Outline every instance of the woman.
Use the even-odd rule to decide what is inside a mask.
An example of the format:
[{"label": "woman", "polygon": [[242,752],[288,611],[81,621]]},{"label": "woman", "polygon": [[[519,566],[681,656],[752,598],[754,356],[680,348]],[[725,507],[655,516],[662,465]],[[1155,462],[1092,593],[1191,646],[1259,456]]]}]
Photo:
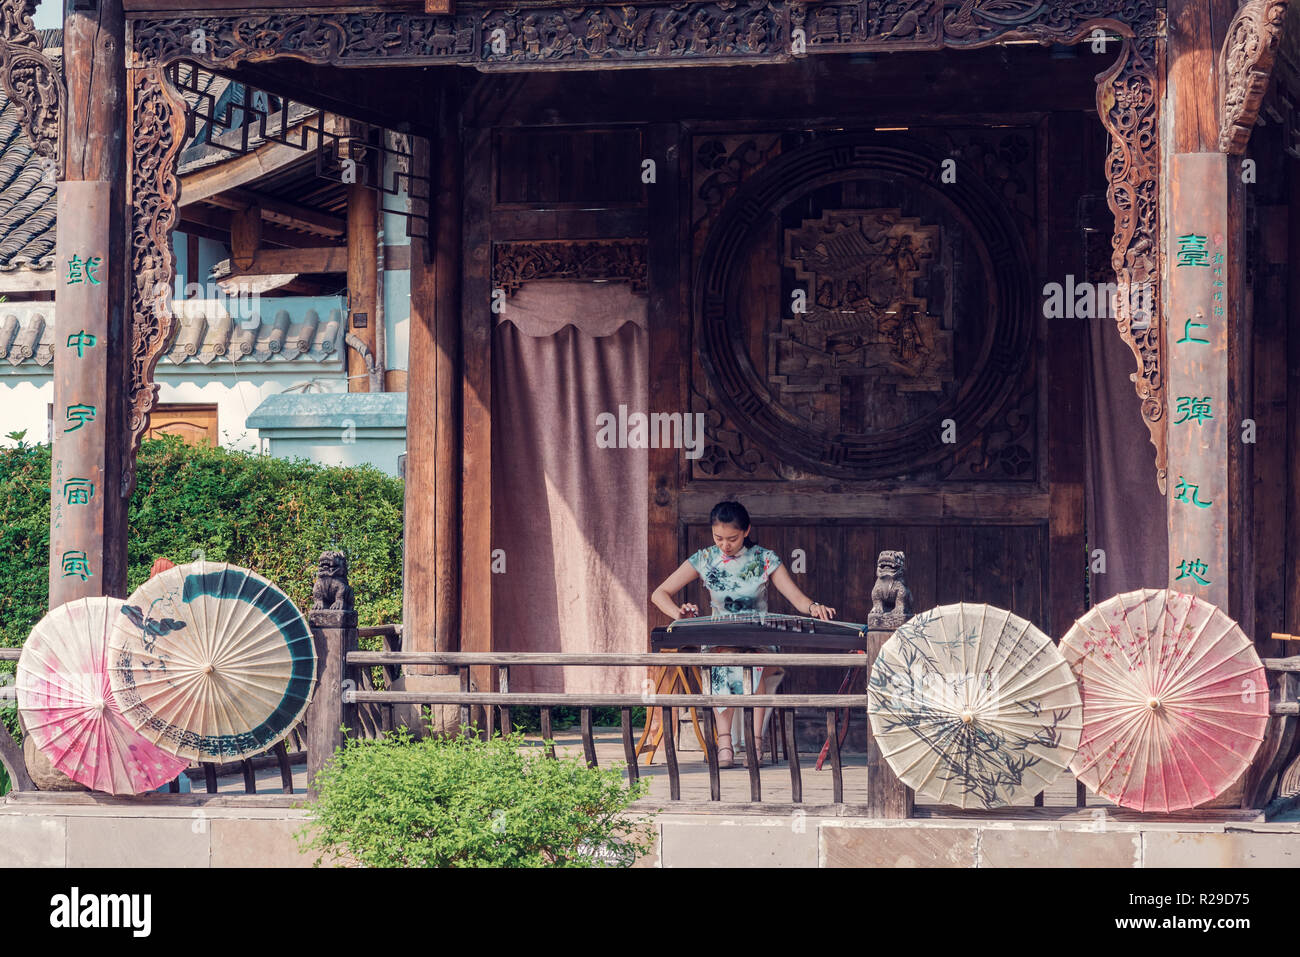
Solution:
[{"label": "woman", "polygon": [[[800,613],[830,621],[836,609],[810,600],[798,587],[775,553],[754,543],[749,536],[751,529],[749,514],[740,503],[727,501],[716,504],[710,515],[714,545],[697,551],[652,593],[652,602],[674,620],[699,614],[696,606],[689,603],[678,605],[671,597],[692,581],[701,578],[709,592],[712,615],[719,616],[767,611],[767,585],[769,581]],[[710,694],[738,694],[743,692],[743,669],[740,665],[710,668]],[[734,766],[731,728],[736,708],[718,709],[718,755],[720,767]],[[782,668],[756,668],[757,694],[773,694],[783,675]],[[756,708],[754,725],[759,730],[756,748],[761,765],[761,739],[766,709]]]}]

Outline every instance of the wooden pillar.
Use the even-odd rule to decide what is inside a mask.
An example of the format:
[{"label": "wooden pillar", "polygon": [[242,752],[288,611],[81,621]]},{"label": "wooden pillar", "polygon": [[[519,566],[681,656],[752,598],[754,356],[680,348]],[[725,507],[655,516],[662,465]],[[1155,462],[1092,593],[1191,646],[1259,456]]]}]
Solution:
[{"label": "wooden pillar", "polygon": [[[463,474],[462,651],[492,650],[492,432],[492,251],[489,218],[491,211],[491,129],[470,126],[465,130],[464,167],[466,174],[464,203],[465,261],[462,311],[463,373]],[[477,690],[488,690],[493,679],[492,668],[479,668],[472,671]],[[505,555],[507,573],[511,558]]]},{"label": "wooden pillar", "polygon": [[56,255],[56,316],[54,340],[54,425],[51,493],[50,608],[82,596],[126,595],[127,469],[130,451],[125,405],[131,319],[127,306],[129,259],[126,247],[126,106],[125,35],[121,0],[100,0],[97,9],[67,13],[63,41],[63,69],[68,95],[61,149],[65,158],[65,177],[58,189],[58,231]]},{"label": "wooden pillar", "polygon": [[[679,215],[682,162],[689,162],[689,149],[682,149],[678,124],[665,124],[649,127],[646,137],[646,156],[654,160],[660,172],[656,183],[649,186],[648,227],[649,315],[656,317],[649,330],[649,408],[691,413],[684,378],[688,369],[681,340],[684,287],[679,278],[685,273],[682,258],[689,249],[681,234],[683,221]],[[679,565],[679,496],[689,465],[679,449],[665,448],[648,450],[649,474],[647,596]],[[668,618],[651,603],[647,603],[650,627],[667,624]]]},{"label": "wooden pillar", "polygon": [[[437,140],[412,137],[415,168],[431,176],[433,186],[427,239],[411,236],[411,313],[409,350],[404,577],[404,649],[419,651],[460,651],[461,551],[461,351],[460,347],[461,205],[460,139],[458,117],[448,95],[442,94]],[[411,674],[450,673],[450,668],[407,668]],[[413,210],[429,205],[419,197],[413,199]]]},{"label": "wooden pillar", "polygon": [[1220,0],[1170,0],[1167,52],[1166,128],[1169,146],[1161,172],[1161,188],[1168,205],[1164,263],[1166,417],[1168,424],[1168,460],[1169,588],[1202,596],[1230,613],[1241,613],[1232,579],[1242,572],[1231,559],[1231,500],[1240,500],[1241,484],[1230,468],[1241,460],[1232,443],[1240,441],[1239,401],[1229,395],[1236,352],[1232,345],[1240,318],[1234,306],[1239,294],[1244,246],[1240,220],[1229,223],[1229,158],[1218,152],[1219,108],[1218,55],[1231,13]]},{"label": "wooden pillar", "polygon": [[[912,790],[899,779],[882,754],[868,720],[867,730],[867,816],[877,818],[904,819],[912,817],[914,806],[914,796]],[[866,653],[873,666],[876,658],[884,644],[894,634],[892,629],[868,631]]]},{"label": "wooden pillar", "polygon": [[[371,187],[353,183],[347,187],[347,251],[349,307],[349,331],[364,343],[374,361],[376,347],[375,318],[376,314],[377,224],[377,192]],[[382,391],[368,372],[365,357],[355,349],[347,348],[349,392]]]},{"label": "wooden pillar", "polygon": [[355,610],[325,610],[313,609],[308,615],[318,662],[318,686],[305,714],[308,792],[314,797],[318,792],[315,785],[316,776],[344,741],[342,725],[356,729],[355,711],[345,708],[342,696],[346,652],[357,647],[357,615]]}]

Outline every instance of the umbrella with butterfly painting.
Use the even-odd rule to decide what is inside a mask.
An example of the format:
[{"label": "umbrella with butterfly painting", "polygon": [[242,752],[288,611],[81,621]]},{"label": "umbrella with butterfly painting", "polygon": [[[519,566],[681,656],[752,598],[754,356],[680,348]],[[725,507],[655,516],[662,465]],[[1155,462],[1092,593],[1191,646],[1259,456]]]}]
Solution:
[{"label": "umbrella with butterfly painting", "polygon": [[885,642],[873,665],[867,691],[870,724],[880,752],[902,782],[913,788],[918,796],[964,808],[994,808],[1027,801],[1050,785],[1067,767],[1079,740],[1082,712],[1078,688],[1068,666],[1050,639],[1026,620],[988,605],[961,603],[939,607],[912,617]]},{"label": "umbrella with butterfly painting", "polygon": [[38,622],[23,647],[17,670],[17,696],[24,727],[38,748],[58,770],[76,782],[94,790],[120,795],[148,792],[177,777],[189,763],[161,749],[140,734],[122,714],[111,691],[107,665],[109,631],[121,615],[123,600],[114,597],[81,598],[57,607]]},{"label": "umbrella with butterfly painting", "polygon": [[1268,718],[1269,696],[1264,668],[1249,638],[1227,614],[1202,598],[1166,589],[1146,589],[1121,594],[1096,605],[1076,621],[1059,645],[1078,679],[1083,695],[1083,735],[1071,769],[1090,790],[1119,805],[1141,811],[1169,812],[1201,805],[1226,792],[1249,766],[1262,741]]},{"label": "umbrella with butterfly painting", "polygon": [[301,720],[317,682],[317,660],[309,626],[287,595],[268,580],[250,570],[219,563],[197,562],[165,570],[146,582],[129,597],[110,636],[110,679],[122,711],[140,732],[168,752],[195,761],[221,762],[246,758],[271,748]]}]

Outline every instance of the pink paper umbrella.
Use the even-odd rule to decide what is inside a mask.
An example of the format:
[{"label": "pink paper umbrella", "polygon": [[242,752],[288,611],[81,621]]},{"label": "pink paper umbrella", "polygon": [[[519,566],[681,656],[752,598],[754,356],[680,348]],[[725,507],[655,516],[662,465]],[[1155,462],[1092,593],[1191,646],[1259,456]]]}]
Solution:
[{"label": "pink paper umbrella", "polygon": [[1263,738],[1268,717],[1269,697],[1263,666],[1249,638],[1224,612],[1202,599],[1175,591],[1148,589],[1121,594],[1094,607],[1074,624],[1059,646],[1080,684],[1083,706],[1083,733],[1071,770],[1093,792],[1120,805],[1142,811],[1166,812],[1199,806],[1227,791],[1249,766]]},{"label": "pink paper umbrella", "polygon": [[53,609],[36,625],[24,646],[17,668],[17,697],[25,729],[54,767],[75,781],[94,790],[117,794],[136,794],[154,790],[183,772],[189,762],[167,753],[140,735],[123,715],[111,692],[107,664],[109,631],[121,616],[122,599],[102,597],[76,600]]}]

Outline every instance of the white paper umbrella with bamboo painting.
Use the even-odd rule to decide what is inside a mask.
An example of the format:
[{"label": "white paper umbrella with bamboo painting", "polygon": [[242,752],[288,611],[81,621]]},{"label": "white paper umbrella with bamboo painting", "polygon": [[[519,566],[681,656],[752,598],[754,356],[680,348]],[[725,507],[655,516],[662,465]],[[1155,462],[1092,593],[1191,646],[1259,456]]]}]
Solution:
[{"label": "white paper umbrella with bamboo painting", "polygon": [[221,762],[249,757],[273,746],[301,719],[317,683],[317,661],[309,626],[297,608],[280,589],[253,571],[225,564],[199,562],[169,569],[148,580],[129,597],[111,635],[109,669],[113,691],[122,710],[141,733],[167,751],[192,760]]},{"label": "white paper umbrella with bamboo painting", "polygon": [[1094,792],[1122,806],[1138,810],[1166,812],[1198,806],[1227,791],[1249,765],[1262,740],[1268,718],[1269,696],[1263,666],[1252,644],[1239,626],[1215,605],[1194,596],[1165,589],[1147,589],[1121,594],[1097,605],[1080,618],[1062,640],[1061,649],[1079,680],[1083,700],[1084,732],[1071,769]]},{"label": "white paper umbrella with bamboo painting", "polygon": [[886,641],[873,665],[868,690],[869,717],[875,739],[890,767],[918,796],[964,808],[996,808],[1032,797],[1048,786],[1067,768],[1079,741],[1082,713],[1078,687],[1066,662],[1049,638],[1027,621],[990,605],[960,603],[942,606],[913,617]]}]

